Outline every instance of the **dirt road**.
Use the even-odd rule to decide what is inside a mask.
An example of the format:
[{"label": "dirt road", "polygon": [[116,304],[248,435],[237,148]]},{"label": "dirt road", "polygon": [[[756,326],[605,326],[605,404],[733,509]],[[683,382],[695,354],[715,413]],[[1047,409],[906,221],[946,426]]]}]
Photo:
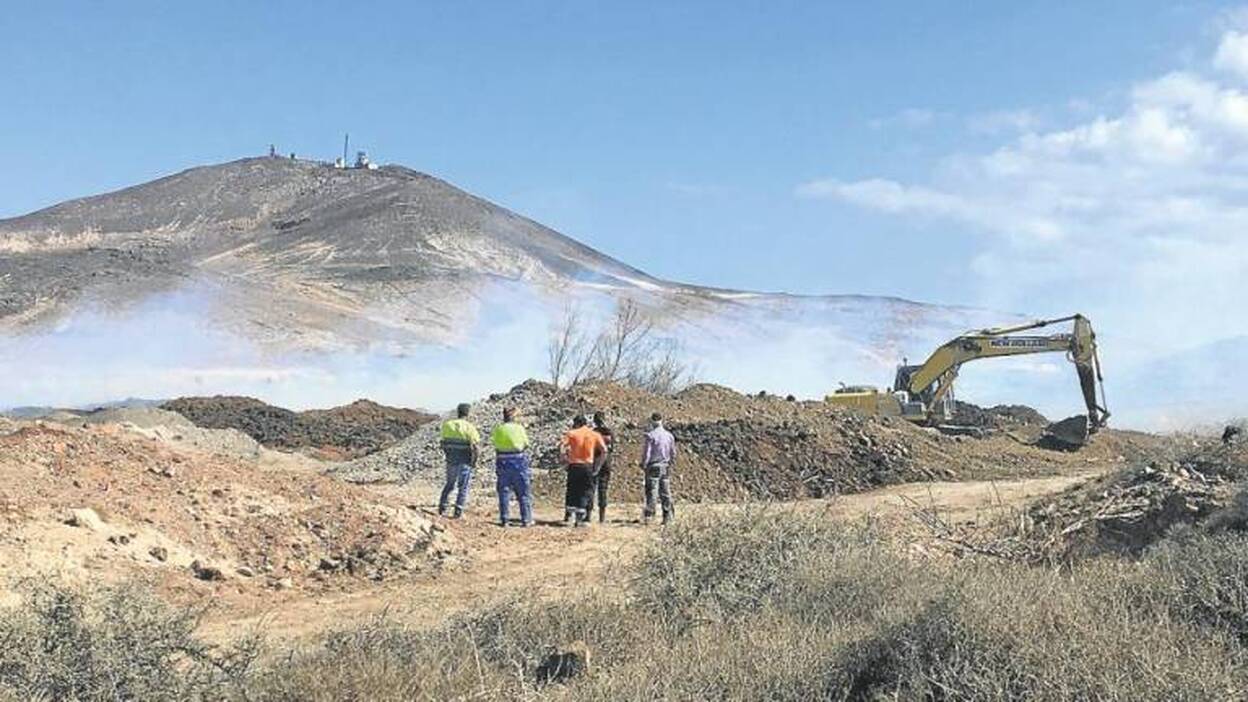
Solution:
[{"label": "dirt road", "polygon": [[[644,527],[635,520],[640,508],[634,504],[612,506],[617,516],[606,525],[581,529],[566,528],[552,521],[558,510],[549,506],[538,508],[538,527],[531,529],[502,529],[493,524],[494,512],[483,503],[461,520],[444,522],[466,554],[455,564],[435,573],[385,583],[367,589],[302,597],[295,593],[275,594],[273,598],[251,603],[234,603],[209,615],[201,630],[209,639],[224,640],[259,626],[270,639],[298,639],[385,612],[393,620],[431,627],[458,613],[498,602],[517,593],[550,598],[575,588],[627,578],[626,560],[658,535],[659,527]],[[948,521],[968,521],[1065,489],[1099,473],[1088,473],[1006,481],[937,482],[905,484],[831,499],[754,506],[763,509],[824,510],[833,518],[854,519],[869,516],[902,529],[916,526],[911,516],[916,507],[938,510]],[[728,519],[743,506],[724,504],[681,505],[681,515],[700,512],[723,512]]]}]

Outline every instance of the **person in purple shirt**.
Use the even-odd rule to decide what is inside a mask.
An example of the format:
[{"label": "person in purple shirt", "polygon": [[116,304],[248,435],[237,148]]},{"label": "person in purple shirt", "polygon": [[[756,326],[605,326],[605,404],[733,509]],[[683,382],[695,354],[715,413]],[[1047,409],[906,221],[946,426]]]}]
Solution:
[{"label": "person in purple shirt", "polygon": [[677,456],[675,437],[664,427],[661,415],[656,412],[651,417],[651,429],[645,434],[641,458],[641,466],[645,476],[644,488],[645,502],[643,510],[643,523],[649,524],[655,512],[656,493],[662,508],[662,523],[667,524],[674,519],[674,510],[670,487],[670,474]]}]

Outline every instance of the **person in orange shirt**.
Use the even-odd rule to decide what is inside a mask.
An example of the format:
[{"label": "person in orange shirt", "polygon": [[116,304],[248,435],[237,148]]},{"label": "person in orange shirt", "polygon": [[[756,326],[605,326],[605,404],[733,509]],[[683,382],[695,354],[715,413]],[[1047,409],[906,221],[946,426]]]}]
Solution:
[{"label": "person in orange shirt", "polygon": [[564,435],[561,446],[561,454],[567,469],[567,485],[565,495],[565,523],[575,518],[575,526],[587,526],[589,522],[590,491],[593,487],[593,477],[600,468],[607,453],[607,447],[602,435],[587,426],[586,418],[579,414],[573,418],[573,428]]}]

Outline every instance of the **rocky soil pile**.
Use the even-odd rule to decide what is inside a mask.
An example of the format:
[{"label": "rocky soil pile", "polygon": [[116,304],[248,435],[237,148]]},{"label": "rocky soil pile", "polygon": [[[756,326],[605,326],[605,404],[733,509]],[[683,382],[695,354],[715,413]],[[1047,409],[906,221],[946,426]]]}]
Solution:
[{"label": "rocky soil pile", "polygon": [[973,426],[989,429],[1007,429],[1019,427],[1030,427],[1043,428],[1050,421],[1034,408],[1023,405],[998,405],[985,408],[971,403],[956,401],[954,415],[951,423],[958,425]]},{"label": "rocky soil pile", "polygon": [[[673,481],[683,499],[800,498],[863,490],[883,484],[921,480],[1053,474],[1087,467],[1089,462],[1117,462],[1147,451],[1151,437],[1105,431],[1085,450],[1069,455],[1029,446],[1004,436],[976,439],[946,436],[894,418],[871,417],[816,401],[798,402],[770,395],[749,396],[715,385],[696,385],[670,398],[616,385],[596,385],[562,392],[540,381],[527,381],[506,393],[494,395],[474,404],[470,417],[486,435],[501,419],[502,407],[515,406],[533,441],[538,495],[560,496],[564,478],[558,464],[558,442],[576,412],[605,411],[617,435],[616,480],[624,499],[636,499],[641,439],[651,412],[663,413],[683,452]],[[390,449],[334,467],[333,473],[353,482],[440,481],[442,460],[436,421]],[[492,451],[486,446],[481,474],[487,485],[492,477]]]},{"label": "rocky soil pile", "polygon": [[46,423],[18,422],[12,432],[0,435],[0,589],[7,577],[26,577],[33,573],[79,575],[89,579],[135,577],[183,588],[228,580],[231,587],[326,588],[341,578],[379,579],[435,567],[451,550],[451,542],[439,527],[400,500],[327,478],[310,469],[263,470],[253,461],[178,449],[111,424],[75,427]]},{"label": "rocky soil pile", "polygon": [[[558,461],[558,441],[569,426],[570,417],[577,412],[592,411],[592,406],[585,403],[572,393],[558,391],[550,384],[530,379],[505,393],[495,394],[474,402],[469,418],[487,439],[494,426],[501,423],[502,410],[506,407],[515,408],[533,444],[536,464],[549,466]],[[412,435],[392,447],[335,467],[331,473],[352,482],[402,482],[415,477],[433,478],[442,475],[443,455],[439,445],[441,421],[454,415],[447,414],[418,428]],[[487,440],[484,446],[484,465],[492,465],[494,454]]]},{"label": "rocky soil pile", "polygon": [[333,460],[350,459],[370,454],[398,443],[434,418],[431,414],[415,410],[385,406],[366,400],[360,400],[345,406],[330,409],[296,412],[246,397],[216,396],[178,398],[162,405],[162,409],[177,412],[198,426],[213,429],[237,429],[269,448],[291,451],[308,450],[318,457]]},{"label": "rocky soil pile", "polygon": [[1162,537],[1175,525],[1201,522],[1213,515],[1219,515],[1248,477],[1248,446],[1225,445],[1219,442],[1205,441],[1176,456],[1160,456],[1155,460],[1132,466],[1073,488],[1054,498],[1033,505],[1025,514],[1015,533],[1002,542],[1002,547],[1033,561],[1068,562],[1076,558],[1105,553],[1136,554]]},{"label": "rocky soil pile", "polygon": [[182,447],[201,451],[250,459],[260,456],[261,446],[255,439],[235,429],[207,429],[199,427],[178,413],[151,407],[131,407],[106,409],[83,413],[72,419],[63,416],[58,423],[81,426],[111,424],[119,425],[144,436]]}]

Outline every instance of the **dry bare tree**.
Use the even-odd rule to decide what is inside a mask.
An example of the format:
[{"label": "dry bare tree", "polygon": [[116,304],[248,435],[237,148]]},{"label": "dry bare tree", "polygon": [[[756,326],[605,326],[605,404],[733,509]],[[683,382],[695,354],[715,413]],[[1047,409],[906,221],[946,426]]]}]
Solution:
[{"label": "dry bare tree", "polygon": [[564,310],[562,315],[552,326],[547,352],[548,358],[548,370],[550,381],[555,387],[573,386],[585,381],[589,375],[597,353],[598,338],[588,333],[586,319],[578,307],[569,304]]},{"label": "dry bare tree", "polygon": [[681,360],[681,346],[675,339],[657,336],[654,319],[642,306],[632,300],[619,301],[611,318],[594,334],[588,319],[578,308],[570,305],[552,326],[548,349],[548,370],[550,381],[557,387],[570,387],[589,382],[619,382],[657,393],[673,393],[692,381],[693,373],[689,365]]},{"label": "dry bare tree", "polygon": [[627,379],[629,385],[657,394],[673,394],[692,382],[694,375],[693,369],[681,359],[682,346],[675,339],[656,339],[651,345],[643,361],[632,369]]},{"label": "dry bare tree", "polygon": [[654,324],[652,319],[634,300],[626,299],[618,303],[610,323],[597,337],[592,375],[596,381],[623,381],[636,370],[635,366],[645,361],[654,342]]}]

